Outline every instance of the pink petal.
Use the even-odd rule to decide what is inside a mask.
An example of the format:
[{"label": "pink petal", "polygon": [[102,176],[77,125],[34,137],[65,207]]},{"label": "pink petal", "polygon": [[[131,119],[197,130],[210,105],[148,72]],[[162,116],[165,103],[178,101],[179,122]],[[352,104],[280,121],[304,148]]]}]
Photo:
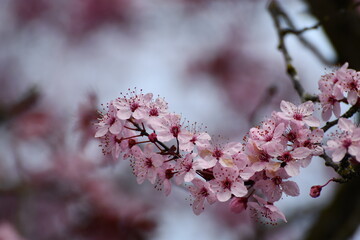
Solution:
[{"label": "pink petal", "polygon": [[104,127],[99,128],[96,133],[95,136],[95,138],[103,137],[108,131],[108,127],[106,126],[102,126]]},{"label": "pink petal", "polygon": [[360,128],[356,128],[356,130],[355,128],[352,134],[351,140],[354,141],[360,141]]},{"label": "pink petal", "polygon": [[296,158],[297,159],[303,159],[307,157],[311,154],[311,150],[309,148],[303,147],[298,147],[300,148],[296,148],[295,150],[291,152],[292,157]]},{"label": "pink petal", "polygon": [[144,95],[143,98],[146,103],[151,101],[151,100],[153,96],[153,94],[152,93],[148,93]]},{"label": "pink petal", "polygon": [[348,94],[347,98],[349,103],[352,105],[355,105],[357,101],[358,97],[357,92],[355,91],[350,91]]},{"label": "pink petal", "polygon": [[119,134],[121,132],[122,128],[123,127],[121,122],[118,120],[116,120],[113,125],[109,128],[110,133],[115,134]]},{"label": "pink petal", "polygon": [[268,201],[273,202],[280,200],[281,196],[282,196],[282,192],[280,188],[278,187],[274,187],[276,188],[269,189],[269,191],[267,193]]},{"label": "pink petal", "polygon": [[231,188],[232,195],[233,194],[237,197],[241,197],[246,195],[248,191],[244,184],[241,182],[233,182]]},{"label": "pink petal", "polygon": [[194,215],[198,215],[201,214],[204,210],[204,204],[205,198],[198,198],[197,200],[196,198],[192,205],[193,209],[193,212],[196,214]]},{"label": "pink petal", "polygon": [[317,117],[312,116],[308,116],[304,118],[303,119],[303,120],[308,126],[313,127],[318,127],[320,126],[320,122],[319,119],[315,118]]},{"label": "pink petal", "polygon": [[313,132],[312,130],[311,137],[312,142],[321,142],[323,138],[324,134],[324,131],[321,129],[315,129]]},{"label": "pink petal", "polygon": [[189,172],[185,174],[184,179],[185,182],[191,182],[195,177],[196,176],[195,172],[189,171]]},{"label": "pink petal", "polygon": [[324,121],[328,121],[330,118],[332,114],[332,110],[329,106],[327,109],[323,109],[322,114],[322,118]]},{"label": "pink petal", "polygon": [[222,192],[217,193],[217,195],[216,195],[218,200],[221,202],[225,202],[231,198],[231,192],[229,190],[225,190]]},{"label": "pink petal", "polygon": [[314,111],[314,103],[312,101],[309,101],[305,102],[298,106],[298,108],[302,114],[307,116],[312,114]]},{"label": "pink petal", "polygon": [[148,117],[148,109],[144,107],[140,107],[134,111],[132,115],[135,119],[142,119],[146,117],[147,115]]},{"label": "pink petal", "polygon": [[333,107],[333,111],[335,116],[338,118],[340,117],[341,113],[341,107],[339,102],[336,102]]},{"label": "pink petal", "polygon": [[285,125],[284,123],[280,123],[275,129],[273,134],[273,138],[279,138],[283,133],[285,129]]},{"label": "pink petal", "polygon": [[343,158],[345,155],[347,151],[344,147],[339,147],[341,148],[337,148],[332,154],[332,158],[334,159],[331,159],[335,162],[338,162],[343,159]]},{"label": "pink petal", "polygon": [[306,168],[311,162],[311,158],[304,158],[306,159],[302,159],[300,163],[301,163],[301,167],[304,168]]},{"label": "pink petal", "polygon": [[290,162],[285,166],[285,170],[288,175],[292,177],[295,176],[297,176],[300,172],[300,167],[298,163],[294,162]]},{"label": "pink petal", "polygon": [[163,183],[164,188],[164,192],[167,197],[171,192],[171,182],[169,180],[165,180]]},{"label": "pink petal", "polygon": [[360,148],[359,144],[355,145],[357,144],[353,144],[348,148],[348,152],[353,156],[356,156],[360,154]]},{"label": "pink petal", "polygon": [[293,196],[298,196],[300,194],[300,190],[296,182],[290,181],[285,181],[287,182],[282,182],[281,186],[282,186],[283,191],[288,195]]},{"label": "pink petal", "polygon": [[117,113],[117,117],[122,120],[126,120],[130,118],[132,114],[132,113],[129,109],[127,110],[119,110]]},{"label": "pink petal", "polygon": [[344,118],[340,118],[338,122],[338,125],[341,130],[345,131],[352,132],[353,129],[356,128],[352,121],[348,119]]},{"label": "pink petal", "polygon": [[294,111],[296,108],[296,107],[293,103],[282,100],[280,105],[280,109],[287,115],[289,116],[293,115]]}]

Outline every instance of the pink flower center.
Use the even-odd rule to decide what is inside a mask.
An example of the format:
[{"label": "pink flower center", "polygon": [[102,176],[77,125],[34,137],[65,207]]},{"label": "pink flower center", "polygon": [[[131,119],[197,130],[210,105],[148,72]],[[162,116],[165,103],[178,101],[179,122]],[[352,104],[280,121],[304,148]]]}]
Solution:
[{"label": "pink flower center", "polygon": [[303,144],[304,147],[311,148],[313,147],[313,145],[310,140],[306,140]]},{"label": "pink flower center", "polygon": [[345,147],[347,150],[349,148],[352,143],[351,139],[345,139],[345,141],[344,139],[342,143],[343,147]]},{"label": "pink flower center", "polygon": [[197,137],[195,136],[193,136],[191,140],[189,141],[195,145],[196,140],[197,142]]},{"label": "pink flower center", "polygon": [[170,131],[173,135],[174,137],[178,137],[178,135],[180,132],[179,126],[172,126],[170,130]]},{"label": "pink flower center", "polygon": [[272,178],[272,182],[273,181],[275,185],[280,185],[282,182],[282,178],[279,177],[279,176],[275,176],[277,177]]},{"label": "pink flower center", "polygon": [[141,106],[136,102],[132,102],[134,103],[131,103],[130,108],[131,111],[133,112]]},{"label": "pink flower center", "polygon": [[334,96],[330,96],[328,99],[328,103],[331,103],[329,104],[334,105],[337,101],[335,97]]},{"label": "pink flower center", "polygon": [[184,167],[186,172],[189,172],[192,168],[192,163],[188,164],[187,163]]},{"label": "pink flower center", "polygon": [[116,119],[115,117],[111,117],[109,123],[110,127],[111,126],[115,123]]},{"label": "pink flower center", "polygon": [[199,192],[199,195],[205,197],[209,196],[208,190],[204,187],[203,186]]},{"label": "pink flower center", "polygon": [[299,113],[295,113],[293,116],[294,119],[297,120],[301,121],[303,119],[303,115]]},{"label": "pink flower center", "polygon": [[353,81],[349,83],[348,86],[350,90],[354,90],[357,91],[357,85],[355,81]]},{"label": "pink flower center", "polygon": [[291,162],[289,161],[293,160],[292,156],[289,152],[285,152],[282,156],[278,157],[279,160],[286,162]]},{"label": "pink flower center", "polygon": [[152,159],[150,158],[146,158],[145,161],[145,165],[148,169],[149,168],[153,167]]},{"label": "pink flower center", "polygon": [[270,155],[263,151],[258,155],[259,160],[263,162],[269,162],[269,161],[271,157]]},{"label": "pink flower center", "polygon": [[288,140],[292,142],[296,140],[296,133],[292,132],[289,132],[286,137],[287,137]]},{"label": "pink flower center", "polygon": [[265,135],[264,141],[265,139],[266,142],[270,142],[273,138],[273,136],[271,135]]},{"label": "pink flower center", "polygon": [[152,108],[149,113],[150,116],[159,116],[159,113],[157,109],[156,108]]},{"label": "pink flower center", "polygon": [[173,173],[172,169],[167,169],[165,172],[165,178],[167,179],[171,179],[174,175],[174,171]]},{"label": "pink flower center", "polygon": [[214,157],[218,160],[222,157],[223,153],[221,150],[217,149],[216,148],[212,155]]},{"label": "pink flower center", "polygon": [[226,178],[222,183],[224,189],[229,189],[230,190],[232,184],[231,180],[230,182],[228,178]]}]

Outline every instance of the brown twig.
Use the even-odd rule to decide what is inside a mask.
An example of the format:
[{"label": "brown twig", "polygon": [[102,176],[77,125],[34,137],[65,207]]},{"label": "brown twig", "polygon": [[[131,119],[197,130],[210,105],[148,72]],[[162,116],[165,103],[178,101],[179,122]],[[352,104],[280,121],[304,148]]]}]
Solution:
[{"label": "brown twig", "polygon": [[289,76],[292,82],[294,87],[303,102],[303,100],[305,91],[300,82],[300,79],[295,68],[292,63],[292,59],[289,53],[285,44],[284,38],[285,36],[281,27],[280,21],[279,17],[284,15],[284,13],[276,1],[271,1],[268,8],[274,22],[276,30],[277,30],[279,41],[278,49],[281,51],[285,61],[286,65],[287,73]]}]

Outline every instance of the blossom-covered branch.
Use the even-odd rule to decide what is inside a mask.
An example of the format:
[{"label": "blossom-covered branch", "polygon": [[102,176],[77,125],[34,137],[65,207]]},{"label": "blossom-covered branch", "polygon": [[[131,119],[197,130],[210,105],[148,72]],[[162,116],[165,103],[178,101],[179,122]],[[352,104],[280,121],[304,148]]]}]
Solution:
[{"label": "blossom-covered branch", "polygon": [[[169,195],[173,184],[180,185],[184,184],[192,195],[192,207],[195,214],[200,214],[204,209],[206,203],[228,202],[230,209],[236,212],[250,210],[274,223],[279,219],[286,221],[285,215],[273,204],[282,198],[283,193],[292,196],[299,196],[299,187],[290,178],[299,175],[301,168],[307,167],[314,156],[324,157],[327,165],[333,167],[344,179],[335,179],[331,181],[344,182],[357,174],[352,165],[360,163],[360,128],[343,116],[349,116],[357,106],[360,89],[360,73],[348,68],[346,63],[341,68],[320,78],[319,85],[320,93],[318,97],[322,111],[322,118],[326,121],[334,114],[337,120],[327,123],[322,129],[320,120],[314,116],[315,105],[311,100],[298,105],[285,101],[281,101],[280,112],[274,112],[258,126],[250,129],[243,142],[232,142],[224,144],[217,144],[207,132],[202,131],[195,124],[190,125],[182,120],[180,115],[168,112],[168,105],[163,98],[153,99],[153,93],[138,93],[136,89],[110,102],[98,122],[95,136],[101,140],[104,154],[109,153],[115,158],[129,159],[138,183],[142,183],[147,180]],[[329,124],[338,125],[340,131],[332,134],[326,144],[323,143],[324,132],[329,129]],[[345,114],[341,115],[340,102],[353,105]],[[331,157],[331,159],[324,151],[325,149]],[[319,196],[319,192],[312,196]]]}]

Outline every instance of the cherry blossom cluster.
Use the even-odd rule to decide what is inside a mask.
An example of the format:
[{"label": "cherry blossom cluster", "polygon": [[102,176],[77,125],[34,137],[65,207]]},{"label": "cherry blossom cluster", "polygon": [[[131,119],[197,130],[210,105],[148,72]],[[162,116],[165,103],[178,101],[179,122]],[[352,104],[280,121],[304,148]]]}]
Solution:
[{"label": "cherry blossom cluster", "polygon": [[356,127],[354,123],[350,120],[345,118],[340,118],[338,122],[338,126],[341,131],[337,131],[332,134],[332,138],[327,141],[327,145],[325,148],[330,154],[332,156],[332,160],[337,163],[341,161],[345,157],[353,159],[360,163],[360,128]]},{"label": "cherry blossom cluster", "polygon": [[252,214],[263,216],[272,223],[280,219],[286,221],[284,214],[273,204],[280,199],[283,194],[294,196],[299,195],[299,189],[296,183],[288,179],[299,174],[301,168],[308,166],[313,156],[321,155],[324,151],[320,144],[325,133],[319,127],[320,121],[313,116],[314,108],[314,102],[308,101],[298,106],[286,101],[281,102],[281,112],[275,112],[258,127],[252,128],[243,143],[233,142],[221,145],[214,142],[209,134],[189,125],[182,120],[180,115],[169,112],[167,104],[164,99],[159,97],[154,99],[152,93],[144,94],[135,90],[112,101],[107,106],[107,112],[102,115],[97,125],[97,131],[95,136],[101,140],[104,154],[111,153],[114,159],[121,157],[130,160],[133,171],[139,184],[147,180],[168,195],[173,184],[186,186],[192,196],[192,208],[196,216],[202,212],[206,203],[211,204],[218,202],[228,202],[231,210],[238,213],[248,209]]},{"label": "cherry blossom cluster", "polygon": [[348,69],[348,63],[346,63],[340,68],[332,73],[327,74],[321,77],[319,81],[319,89],[321,92],[319,95],[319,99],[322,106],[322,117],[324,121],[328,121],[333,112],[336,118],[340,118],[341,111],[340,102],[352,105],[356,105],[360,96],[360,73],[353,69]]}]

